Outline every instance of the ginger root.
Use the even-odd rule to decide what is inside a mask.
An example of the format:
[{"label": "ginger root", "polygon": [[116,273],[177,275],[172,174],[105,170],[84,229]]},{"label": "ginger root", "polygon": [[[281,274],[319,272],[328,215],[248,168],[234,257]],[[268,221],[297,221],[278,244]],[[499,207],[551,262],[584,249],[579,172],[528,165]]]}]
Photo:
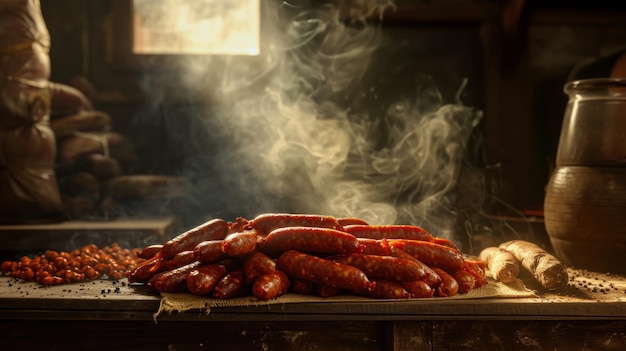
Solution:
[{"label": "ginger root", "polygon": [[507,251],[513,254],[520,263],[523,268],[529,271],[534,278],[544,287],[550,290],[559,288],[565,286],[569,279],[566,267],[559,259],[534,243],[522,240],[512,240],[499,245],[499,248]]},{"label": "ginger root", "polygon": [[486,263],[488,274],[494,279],[506,283],[510,283],[517,280],[519,273],[519,262],[513,254],[503,249],[496,247],[487,247],[482,250],[479,255],[480,260]]}]

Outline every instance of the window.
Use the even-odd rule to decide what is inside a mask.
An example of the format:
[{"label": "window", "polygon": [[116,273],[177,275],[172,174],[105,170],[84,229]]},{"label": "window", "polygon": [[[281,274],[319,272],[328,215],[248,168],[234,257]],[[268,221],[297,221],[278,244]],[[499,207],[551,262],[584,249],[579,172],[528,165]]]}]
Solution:
[{"label": "window", "polygon": [[134,54],[148,54],[152,55],[167,54],[206,54],[229,55],[258,55],[260,43],[260,0],[134,0],[132,21],[133,31],[133,38],[132,49]]}]

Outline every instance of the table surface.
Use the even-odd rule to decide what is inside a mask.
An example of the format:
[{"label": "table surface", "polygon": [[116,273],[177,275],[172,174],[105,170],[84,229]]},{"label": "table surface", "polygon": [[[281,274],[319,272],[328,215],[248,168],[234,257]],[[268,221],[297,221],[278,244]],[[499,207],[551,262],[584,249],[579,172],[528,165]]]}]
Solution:
[{"label": "table surface", "polygon": [[323,299],[294,303],[273,303],[260,305],[211,307],[209,311],[189,311],[182,313],[160,313],[161,296],[143,285],[129,284],[125,279],[118,281],[104,279],[57,286],[43,286],[33,282],[24,282],[5,276],[0,277],[0,319],[91,319],[95,318],[113,320],[133,319],[146,320],[158,319],[165,320],[230,320],[234,321],[269,320],[383,320],[502,319],[552,320],[557,319],[626,319],[626,277],[570,269],[570,283],[563,289],[553,292],[537,291],[537,297],[511,298],[487,298],[455,299],[443,298],[392,300],[356,299],[352,301]]}]

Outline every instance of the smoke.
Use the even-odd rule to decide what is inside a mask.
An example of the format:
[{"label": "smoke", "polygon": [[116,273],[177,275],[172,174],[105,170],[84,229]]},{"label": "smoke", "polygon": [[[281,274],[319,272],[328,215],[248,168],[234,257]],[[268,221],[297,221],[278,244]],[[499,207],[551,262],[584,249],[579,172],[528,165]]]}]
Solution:
[{"label": "smoke", "polygon": [[[452,103],[446,103],[431,77],[425,74],[394,71],[393,66],[381,67],[377,53],[383,43],[381,21],[384,11],[395,9],[391,0],[341,2],[336,6],[301,1],[297,4],[284,3],[278,8],[268,9],[271,26],[265,27],[261,55],[257,57],[234,57],[192,58],[181,63],[180,73],[186,87],[207,102],[206,110],[197,114],[205,138],[209,138],[187,162],[187,173],[198,184],[199,194],[216,207],[229,208],[241,216],[252,216],[259,213],[284,211],[327,214],[339,217],[359,217],[373,224],[409,223],[422,226],[444,237],[458,231],[458,208],[464,203],[458,184],[467,183],[465,176],[472,173],[472,140],[481,119],[481,112],[462,104],[460,98],[465,82],[459,82],[459,94]],[[471,183],[471,194],[483,193],[480,179]],[[210,169],[199,169],[210,163]]]}]

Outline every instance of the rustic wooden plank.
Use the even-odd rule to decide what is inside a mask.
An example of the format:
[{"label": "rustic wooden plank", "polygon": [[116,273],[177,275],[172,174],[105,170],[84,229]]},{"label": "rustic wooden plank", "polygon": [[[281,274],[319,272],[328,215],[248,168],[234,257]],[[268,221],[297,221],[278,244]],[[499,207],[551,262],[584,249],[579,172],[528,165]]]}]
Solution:
[{"label": "rustic wooden plank", "polygon": [[[231,323],[227,322],[203,322],[199,323],[179,322],[158,322],[117,321],[107,322],[99,321],[77,322],[65,321],[58,323],[51,321],[19,321],[11,332],[15,350],[51,349],[66,350],[116,350],[123,351],[146,350],[236,350],[248,351],[277,350],[343,351],[348,350],[371,351],[383,350],[384,343],[381,323],[374,322],[355,322],[347,323],[325,322],[303,322],[299,323],[281,322],[254,323],[244,322]],[[37,338],[31,338],[33,331],[37,331]]]},{"label": "rustic wooden plank", "polygon": [[626,321],[537,321],[504,320],[500,321],[439,321],[434,323],[433,332],[433,350],[561,350],[622,350],[626,348]]},{"label": "rustic wooden plank", "polygon": [[395,321],[390,322],[392,331],[391,330],[390,345],[386,346],[388,350],[399,351],[409,350],[416,351],[428,351],[432,350],[432,322],[406,321]]}]

